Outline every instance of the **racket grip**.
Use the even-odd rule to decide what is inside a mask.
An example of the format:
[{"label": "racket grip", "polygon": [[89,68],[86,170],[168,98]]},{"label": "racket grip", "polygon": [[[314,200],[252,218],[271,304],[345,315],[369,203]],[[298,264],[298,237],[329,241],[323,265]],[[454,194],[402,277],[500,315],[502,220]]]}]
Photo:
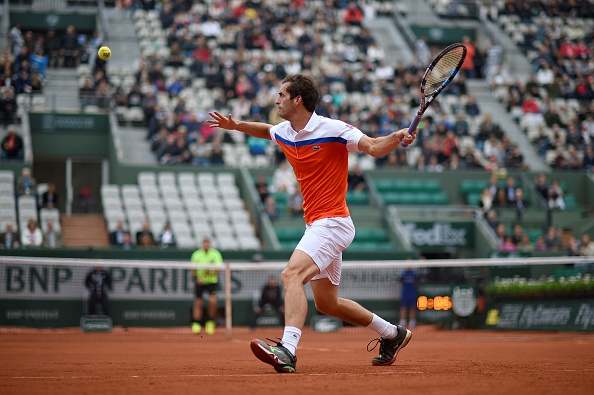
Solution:
[{"label": "racket grip", "polygon": [[[411,132],[415,130],[420,122],[420,121],[422,117],[418,116],[415,116],[408,129],[408,133],[411,134]],[[408,145],[403,142],[402,142],[399,144],[403,147],[407,147]]]}]

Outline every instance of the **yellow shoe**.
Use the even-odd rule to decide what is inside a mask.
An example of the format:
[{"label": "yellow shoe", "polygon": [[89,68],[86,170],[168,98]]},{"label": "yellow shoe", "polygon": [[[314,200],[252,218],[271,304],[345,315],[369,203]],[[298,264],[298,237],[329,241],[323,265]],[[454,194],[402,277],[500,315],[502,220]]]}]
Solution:
[{"label": "yellow shoe", "polygon": [[205,325],[205,330],[208,335],[213,335],[215,332],[216,324],[215,322],[211,320],[212,321],[207,321]]},{"label": "yellow shoe", "polygon": [[202,328],[200,324],[195,322],[195,323],[192,324],[191,329],[193,334],[200,334],[202,330]]}]

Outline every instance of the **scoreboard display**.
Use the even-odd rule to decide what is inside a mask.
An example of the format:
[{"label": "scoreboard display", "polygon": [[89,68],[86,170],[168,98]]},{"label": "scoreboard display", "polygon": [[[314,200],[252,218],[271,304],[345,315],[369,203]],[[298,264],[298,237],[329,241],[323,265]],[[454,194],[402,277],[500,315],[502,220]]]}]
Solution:
[{"label": "scoreboard display", "polygon": [[417,288],[417,321],[429,324],[448,324],[452,322],[455,317],[467,317],[473,314],[476,310],[477,305],[475,292],[473,287],[465,285],[429,284],[420,284]]}]

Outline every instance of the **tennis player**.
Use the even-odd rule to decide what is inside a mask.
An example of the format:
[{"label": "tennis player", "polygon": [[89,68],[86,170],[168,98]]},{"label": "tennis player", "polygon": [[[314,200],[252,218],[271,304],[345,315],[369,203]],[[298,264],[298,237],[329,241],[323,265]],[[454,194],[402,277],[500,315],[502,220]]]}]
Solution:
[{"label": "tennis player", "polygon": [[251,340],[251,349],[257,358],[273,367],[279,373],[291,373],[296,371],[296,352],[307,314],[307,302],[304,286],[310,280],[317,309],[323,313],[356,325],[367,327],[379,334],[380,355],[372,359],[372,365],[390,365],[394,362],[399,351],[405,347],[413,334],[404,327],[394,325],[369,311],[354,301],[338,297],[338,290],[341,273],[342,253],[351,243],[356,232],[346,203],[348,160],[348,152],[363,152],[375,157],[381,157],[390,153],[403,141],[407,144],[414,142],[416,130],[412,135],[403,129],[386,136],[371,138],[365,135],[358,129],[341,121],[320,116],[315,113],[320,97],[319,89],[314,78],[304,74],[291,74],[284,79],[275,103],[280,116],[285,121],[273,126],[265,123],[240,121],[216,112],[208,113],[213,119],[208,119],[210,126],[239,131],[254,137],[271,140],[280,146],[293,168],[302,191],[306,230],[281,275],[285,293],[285,325],[283,337],[275,346],[258,339]]}]

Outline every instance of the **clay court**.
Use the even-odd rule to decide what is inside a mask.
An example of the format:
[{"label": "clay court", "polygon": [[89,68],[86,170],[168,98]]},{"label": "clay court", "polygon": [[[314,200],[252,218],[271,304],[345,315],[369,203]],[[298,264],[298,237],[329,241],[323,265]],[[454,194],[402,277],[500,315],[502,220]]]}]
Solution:
[{"label": "clay court", "polygon": [[441,331],[425,328],[416,331],[410,344],[402,351],[394,365],[389,367],[373,367],[369,361],[378,351],[366,352],[366,344],[373,336],[365,331],[345,328],[339,333],[305,333],[298,352],[298,373],[280,375],[254,357],[249,348],[249,340],[254,337],[273,337],[275,332],[263,330],[252,333],[236,329],[231,339],[222,330],[213,336],[190,335],[189,330],[117,329],[110,333],[81,333],[77,330],[70,330],[21,333],[0,333],[0,394],[141,394],[255,394],[259,393],[300,394],[380,394],[393,393],[416,394],[592,394],[594,387],[594,334],[463,331]]}]

